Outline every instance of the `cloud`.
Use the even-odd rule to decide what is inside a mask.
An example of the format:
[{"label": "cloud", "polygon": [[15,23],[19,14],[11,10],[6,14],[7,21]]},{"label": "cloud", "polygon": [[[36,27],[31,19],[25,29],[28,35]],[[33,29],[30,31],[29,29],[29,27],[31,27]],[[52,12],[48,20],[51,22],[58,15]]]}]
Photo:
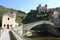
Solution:
[{"label": "cloud", "polygon": [[26,13],[30,12],[29,11],[22,9],[20,10],[23,11]]}]

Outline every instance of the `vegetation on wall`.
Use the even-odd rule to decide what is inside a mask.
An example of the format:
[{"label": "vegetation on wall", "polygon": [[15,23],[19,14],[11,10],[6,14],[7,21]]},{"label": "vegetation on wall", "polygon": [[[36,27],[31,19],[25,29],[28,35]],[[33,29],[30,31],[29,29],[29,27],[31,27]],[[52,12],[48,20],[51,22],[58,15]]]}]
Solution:
[{"label": "vegetation on wall", "polygon": [[48,13],[46,9],[44,12],[38,13],[37,10],[32,10],[28,13],[27,17],[23,20],[24,25],[25,23],[29,23],[42,20],[48,20],[49,13]]}]

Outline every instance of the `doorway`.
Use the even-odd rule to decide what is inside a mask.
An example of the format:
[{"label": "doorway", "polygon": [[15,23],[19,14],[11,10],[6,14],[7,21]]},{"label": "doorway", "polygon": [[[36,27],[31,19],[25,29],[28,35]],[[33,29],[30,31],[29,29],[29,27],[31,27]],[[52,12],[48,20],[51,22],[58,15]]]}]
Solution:
[{"label": "doorway", "polygon": [[7,29],[9,29],[9,24],[7,24]]}]

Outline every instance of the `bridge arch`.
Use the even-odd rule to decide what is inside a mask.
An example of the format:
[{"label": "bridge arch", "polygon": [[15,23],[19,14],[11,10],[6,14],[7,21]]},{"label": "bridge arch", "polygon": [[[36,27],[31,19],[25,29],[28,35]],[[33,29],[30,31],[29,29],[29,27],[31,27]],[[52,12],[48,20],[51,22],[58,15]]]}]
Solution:
[{"label": "bridge arch", "polygon": [[29,30],[34,27],[38,25],[44,24],[48,24],[53,26],[54,28],[54,23],[49,21],[43,21],[45,20],[42,21],[34,22],[26,25],[25,24],[24,29]]},{"label": "bridge arch", "polygon": [[55,35],[59,34],[57,32],[57,28],[55,27],[53,22],[43,20],[43,21],[34,22],[26,25],[24,26],[24,30],[28,31],[34,27],[38,25],[44,24],[48,24],[52,26],[53,27],[47,27],[50,28],[51,32],[55,34]]},{"label": "bridge arch", "polygon": [[47,21],[40,21],[40,22],[33,24],[32,25],[28,30],[29,30],[34,27],[38,25],[47,24],[53,26],[55,29],[54,24],[54,23]]},{"label": "bridge arch", "polygon": [[52,28],[56,28],[54,26],[46,23],[42,23],[44,24],[40,24],[35,26],[30,29],[31,30],[35,30],[41,28],[41,27],[51,29]]}]

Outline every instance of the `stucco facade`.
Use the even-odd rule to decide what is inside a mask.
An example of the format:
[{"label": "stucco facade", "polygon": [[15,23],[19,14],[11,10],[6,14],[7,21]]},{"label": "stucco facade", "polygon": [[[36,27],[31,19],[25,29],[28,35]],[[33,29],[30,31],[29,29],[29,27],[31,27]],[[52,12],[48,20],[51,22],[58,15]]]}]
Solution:
[{"label": "stucco facade", "polygon": [[16,14],[15,12],[12,12],[10,13],[3,14],[2,21],[2,28],[8,29],[13,28],[14,28],[16,23],[15,24]]}]

